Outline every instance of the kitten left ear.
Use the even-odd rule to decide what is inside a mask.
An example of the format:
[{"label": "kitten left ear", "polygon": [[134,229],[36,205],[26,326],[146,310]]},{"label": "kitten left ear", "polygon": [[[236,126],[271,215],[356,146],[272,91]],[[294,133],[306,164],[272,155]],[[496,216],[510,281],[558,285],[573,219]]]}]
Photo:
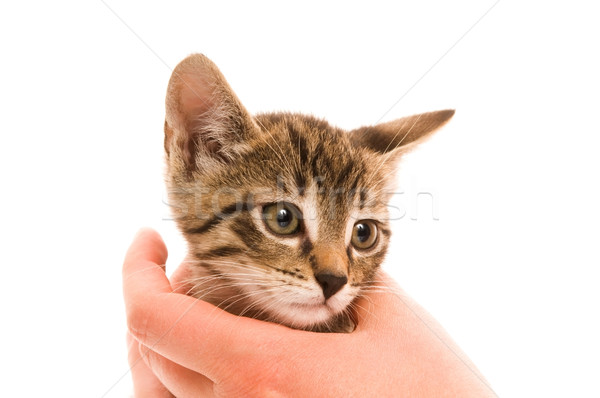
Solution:
[{"label": "kitten left ear", "polygon": [[168,86],[166,100],[165,141],[165,149],[170,165],[177,165],[178,172],[191,173],[215,162],[228,163],[255,134],[257,128],[252,118],[243,106],[215,64],[202,54],[192,54],[177,65],[173,72]]},{"label": "kitten left ear", "polygon": [[350,132],[350,138],[354,145],[367,148],[378,153],[383,154],[394,151],[398,153],[403,153],[407,152],[428,138],[450,120],[456,111],[453,110],[442,110],[414,115],[379,124],[374,126],[360,128]]}]

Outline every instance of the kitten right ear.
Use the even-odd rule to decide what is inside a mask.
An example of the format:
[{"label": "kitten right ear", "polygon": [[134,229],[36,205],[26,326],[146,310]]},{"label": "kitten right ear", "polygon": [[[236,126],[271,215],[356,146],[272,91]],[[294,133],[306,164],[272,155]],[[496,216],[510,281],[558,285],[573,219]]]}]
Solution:
[{"label": "kitten right ear", "polygon": [[189,174],[202,168],[202,164],[213,162],[228,162],[244,147],[244,143],[253,136],[257,128],[252,118],[240,102],[215,64],[202,54],[192,54],[179,63],[174,70],[170,79],[166,95],[165,150],[170,165],[176,165],[179,170],[183,169]]},{"label": "kitten right ear", "polygon": [[420,143],[424,141],[443,126],[451,119],[455,112],[454,110],[444,110],[425,113],[404,117],[399,119],[369,127],[363,127],[350,132],[350,138],[354,145],[361,147],[365,147],[375,152],[382,154],[394,153],[400,155],[409,151]]}]

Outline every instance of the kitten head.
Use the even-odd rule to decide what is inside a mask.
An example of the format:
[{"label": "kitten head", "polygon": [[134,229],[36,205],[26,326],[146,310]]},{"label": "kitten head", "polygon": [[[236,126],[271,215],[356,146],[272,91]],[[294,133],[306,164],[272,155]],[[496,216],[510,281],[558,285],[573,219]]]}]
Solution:
[{"label": "kitten head", "polygon": [[450,110],[422,114],[347,132],[312,117],[288,113],[250,115],[237,98],[216,66],[204,55],[192,55],[176,66],[169,83],[166,102],[165,143],[169,197],[177,223],[187,240],[189,249],[187,261],[193,276],[190,293],[239,315],[245,315],[310,330],[350,331],[354,326],[347,316],[352,301],[371,283],[386,253],[390,236],[387,207],[387,198],[393,184],[396,161],[408,150],[425,139],[449,120],[455,112]]}]

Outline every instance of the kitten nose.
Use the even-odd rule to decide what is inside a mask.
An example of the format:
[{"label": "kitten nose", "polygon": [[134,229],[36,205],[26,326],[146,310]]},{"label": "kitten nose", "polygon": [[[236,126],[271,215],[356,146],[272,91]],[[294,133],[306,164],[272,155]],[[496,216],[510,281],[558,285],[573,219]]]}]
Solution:
[{"label": "kitten nose", "polygon": [[322,288],[325,299],[326,300],[332,296],[340,290],[347,282],[347,276],[339,276],[329,273],[320,273],[314,276]]}]

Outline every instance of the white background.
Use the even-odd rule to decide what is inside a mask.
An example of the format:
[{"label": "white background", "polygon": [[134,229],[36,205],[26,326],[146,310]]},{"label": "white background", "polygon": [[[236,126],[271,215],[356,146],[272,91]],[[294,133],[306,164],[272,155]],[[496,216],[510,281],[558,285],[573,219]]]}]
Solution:
[{"label": "white background", "polygon": [[[598,13],[591,2],[526,2],[494,1],[416,2],[412,5],[375,2],[298,3],[294,6],[276,2],[192,4],[188,3],[99,1],[5,2],[0,7],[1,212],[0,235],[2,264],[0,360],[3,396],[124,396],[130,392],[125,349],[125,323],[121,294],[120,269],[124,252],[137,229],[146,224],[160,230],[170,250],[169,270],[181,260],[185,249],[164,205],[162,142],[165,88],[172,68],[190,52],[203,52],[215,61],[250,111],[288,110],[312,113],[346,129],[418,112],[455,107],[457,115],[445,129],[405,160],[400,178],[407,215],[394,223],[393,246],[385,266],[398,282],[439,320],[482,371],[500,397],[600,397],[599,242],[598,125],[599,87]],[[418,192],[431,192],[438,221],[432,219],[431,200]]]}]

